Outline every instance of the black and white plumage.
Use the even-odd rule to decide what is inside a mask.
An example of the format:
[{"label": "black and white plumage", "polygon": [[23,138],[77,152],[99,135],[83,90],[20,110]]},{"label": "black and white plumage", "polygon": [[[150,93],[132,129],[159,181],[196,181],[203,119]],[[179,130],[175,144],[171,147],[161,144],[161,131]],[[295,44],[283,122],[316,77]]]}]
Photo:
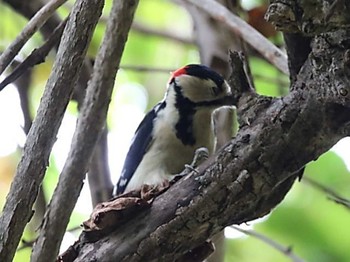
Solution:
[{"label": "black and white plumage", "polygon": [[156,105],[145,117],[137,129],[126,157],[123,169],[115,190],[115,195],[139,188],[144,184],[159,184],[166,180],[170,180],[184,169],[185,164],[190,164],[194,156],[195,150],[201,147],[206,147],[210,153],[213,151],[215,140],[212,116],[213,111],[218,108],[225,105],[230,105],[230,99],[231,91],[226,81],[218,74],[209,68],[202,65],[192,64],[176,70],[172,75],[169,81],[167,91],[163,100]]}]

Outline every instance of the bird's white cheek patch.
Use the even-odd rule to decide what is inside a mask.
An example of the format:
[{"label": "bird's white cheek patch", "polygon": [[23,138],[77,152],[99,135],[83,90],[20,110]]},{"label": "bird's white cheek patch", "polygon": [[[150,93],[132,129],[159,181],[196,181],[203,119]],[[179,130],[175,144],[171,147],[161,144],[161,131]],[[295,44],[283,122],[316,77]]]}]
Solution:
[{"label": "bird's white cheek patch", "polygon": [[208,79],[199,79],[194,77],[188,76],[184,76],[179,79],[179,84],[182,88],[183,95],[192,101],[196,103],[196,102],[207,101],[214,99],[214,97],[211,91],[213,86],[217,86],[216,85],[212,80]]}]

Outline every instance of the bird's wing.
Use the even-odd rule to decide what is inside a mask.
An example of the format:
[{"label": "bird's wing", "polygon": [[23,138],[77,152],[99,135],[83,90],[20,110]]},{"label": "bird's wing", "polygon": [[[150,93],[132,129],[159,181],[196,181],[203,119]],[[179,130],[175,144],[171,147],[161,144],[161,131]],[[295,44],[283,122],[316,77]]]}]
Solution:
[{"label": "bird's wing", "polygon": [[123,193],[132,177],[137,168],[142,160],[143,157],[146,153],[151,143],[153,138],[152,134],[154,122],[154,120],[156,117],[157,113],[165,107],[165,102],[160,102],[150,111],[146,115],[138,127],[135,133],[125,160],[121,175],[117,184],[116,193],[118,195]]}]

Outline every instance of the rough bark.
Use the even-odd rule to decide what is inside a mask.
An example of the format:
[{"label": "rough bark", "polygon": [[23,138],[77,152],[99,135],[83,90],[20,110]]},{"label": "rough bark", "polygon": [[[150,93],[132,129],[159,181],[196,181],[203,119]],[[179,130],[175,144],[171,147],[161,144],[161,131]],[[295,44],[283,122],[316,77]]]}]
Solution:
[{"label": "rough bark", "polygon": [[[89,170],[88,177],[92,201],[94,205],[99,202],[108,200],[111,196],[113,186],[109,177],[110,175],[107,155],[103,152],[107,151],[106,143],[107,139],[107,132],[104,132],[98,142]],[[33,55],[38,56],[42,62],[43,61],[52,47],[57,47],[62,34],[61,32],[53,32],[63,23],[55,13],[43,26],[40,30],[46,40],[43,46],[46,50],[40,48],[33,51]],[[76,84],[73,92],[72,99],[78,101],[78,108],[80,108],[84,98],[88,80],[90,79],[92,68],[91,62],[89,59],[85,59]],[[45,2],[38,0],[27,1],[9,0],[4,1],[11,6],[14,10],[29,19],[36,14],[39,9],[42,8]],[[19,66],[21,66],[21,72],[25,69],[32,66],[31,63],[32,61],[29,55],[30,64],[25,62]],[[51,37],[52,33],[56,33],[54,37]],[[3,82],[9,79],[6,78]],[[10,78],[12,74],[8,77]]]},{"label": "rough bark", "polygon": [[[20,100],[21,107],[23,115],[24,123],[23,130],[27,136],[28,133],[32,124],[32,119],[30,111],[30,106],[28,90],[31,83],[32,75],[32,70],[27,70],[21,77],[17,79],[14,83],[17,88]],[[47,202],[46,201],[44,193],[42,186],[40,186],[37,199],[34,204],[34,214],[29,224],[29,226],[34,233],[40,225],[43,216],[45,212]]]},{"label": "rough bark", "polygon": [[[350,46],[342,47],[333,41],[334,46],[320,52],[318,44],[325,45],[336,32],[330,35],[316,37],[312,54],[322,56],[324,63],[321,67],[313,68],[312,59],[308,59],[295,84],[295,90],[285,97],[276,99],[260,97],[250,91],[243,93],[238,102],[239,114],[241,118],[241,128],[236,138],[220,152],[217,156],[200,168],[198,174],[193,174],[178,182],[154,201],[150,209],[139,214],[110,234],[93,243],[84,242],[81,246],[79,255],[76,261],[91,261],[92,257],[100,261],[170,261],[203,242],[209,237],[230,224],[239,224],[267,214],[274,206],[280,202],[288,191],[296,176],[296,172],[308,162],[316,158],[343,137],[350,134],[350,126],[349,75],[346,71],[349,65],[349,52],[346,51]],[[336,83],[325,79],[334,79],[334,68],[338,75]]]},{"label": "rough bark", "polygon": [[[198,173],[194,172],[171,187],[167,191],[156,198],[149,209],[141,212],[109,234],[91,242],[83,233],[76,250],[78,256],[75,261],[172,261],[199,245],[226,226],[232,224],[239,224],[265,215],[281,201],[290,188],[300,169],[329,149],[343,137],[350,135],[350,35],[348,15],[348,4],[343,1],[335,1],[343,4],[347,11],[340,14],[345,17],[331,18],[340,23],[324,28],[315,25],[314,35],[310,29],[306,36],[311,37],[310,54],[304,56],[304,62],[298,66],[298,74],[292,84],[290,93],[284,97],[278,98],[262,97],[247,88],[240,89],[240,82],[247,86],[241,71],[237,70],[238,65],[234,64],[230,82],[235,91],[240,122],[240,129],[236,137],[214,157],[209,160],[198,168]],[[308,12],[304,1],[291,1],[298,7],[292,10]],[[329,2],[314,1],[313,9],[319,10]],[[283,22],[284,17],[279,16],[280,23],[290,26]]]},{"label": "rough bark", "polygon": [[[35,244],[32,255],[31,260],[41,262],[54,261],[57,255],[60,243],[62,239],[72,211],[79,196],[85,177],[94,147],[104,126],[116,74],[121,58],[138,1],[123,1],[115,0],[112,8],[105,35],[95,63],[92,77],[87,89],[87,93],[79,116],[70,151],[63,169],[53,196],[43,222],[39,236]],[[87,8],[92,9],[91,5]]]},{"label": "rough bark", "polygon": [[[32,207],[37,195],[39,187],[41,183],[48,164],[48,159],[67,105],[73,90],[74,84],[82,64],[93,29],[98,19],[98,5],[84,12],[80,12],[81,6],[78,5],[83,1],[79,1],[72,17],[65,30],[53,69],[45,89],[36,117],[30,130],[27,139],[24,149],[22,158],[17,168],[16,174],[12,183],[0,220],[0,261],[11,261],[25,226],[32,216]],[[89,19],[84,18],[85,14]]]},{"label": "rough bark", "polygon": [[[227,78],[230,72],[230,66],[227,57],[228,50],[237,51],[242,51],[244,49],[244,43],[238,35],[232,32],[228,26],[223,25],[221,21],[213,19],[208,13],[204,12],[197,7],[185,1],[181,1],[191,16],[193,21],[194,27],[193,25],[194,38],[199,50],[200,58],[201,63],[206,65],[218,72],[226,78]],[[222,108],[214,113],[214,121],[216,140],[216,146],[215,151],[223,147],[233,136],[234,118],[234,112],[233,108]],[[207,262],[220,262],[224,261],[225,249],[225,241],[224,230],[218,233],[211,239],[215,247],[215,251],[208,257]],[[219,3],[224,6],[233,13],[237,14],[239,7],[237,1],[215,0]]]},{"label": "rough bark", "polygon": [[291,0],[272,0],[266,15],[267,20],[275,25],[276,27],[282,31],[292,33],[302,33],[311,36],[322,33],[342,29],[340,28],[346,29],[349,27],[350,19],[350,2],[345,0],[336,0],[332,1],[320,0],[301,0],[297,1]]}]

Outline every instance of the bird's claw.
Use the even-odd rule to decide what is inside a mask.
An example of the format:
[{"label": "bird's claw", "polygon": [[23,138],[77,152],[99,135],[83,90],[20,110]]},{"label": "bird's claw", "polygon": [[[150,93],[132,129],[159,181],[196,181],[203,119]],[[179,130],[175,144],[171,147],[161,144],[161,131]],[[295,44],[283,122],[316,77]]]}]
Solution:
[{"label": "bird's claw", "polygon": [[[208,149],[204,147],[199,147],[201,148],[196,149],[192,163],[190,165],[192,168],[196,168],[197,167],[202,163],[209,158],[209,151]],[[188,165],[186,165],[186,169],[187,167]]]}]

